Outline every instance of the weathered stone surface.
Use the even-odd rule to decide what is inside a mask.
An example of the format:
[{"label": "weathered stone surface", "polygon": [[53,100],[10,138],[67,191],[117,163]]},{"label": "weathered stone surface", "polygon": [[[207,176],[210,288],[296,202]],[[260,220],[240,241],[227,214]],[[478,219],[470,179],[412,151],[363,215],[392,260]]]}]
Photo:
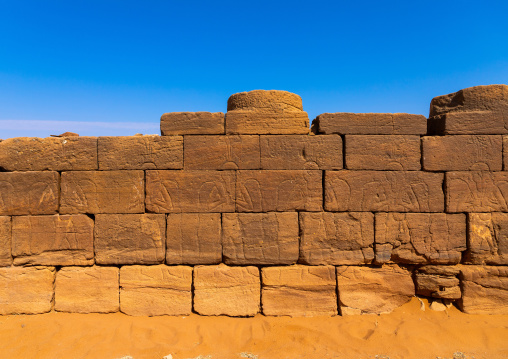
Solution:
[{"label": "weathered stone surface", "polygon": [[321,171],[284,170],[273,170],[251,171],[246,170],[237,172],[236,197],[236,207],[239,212],[296,211],[297,210],[308,211],[318,211],[322,210],[322,175]]},{"label": "weathered stone surface", "polygon": [[53,304],[53,286],[55,275],[55,269],[52,267],[10,267],[6,268],[0,268],[0,315],[23,314],[36,314],[45,313],[51,311]]},{"label": "weathered stone surface", "polygon": [[342,315],[363,314],[373,314],[388,313],[409,301],[415,295],[415,289],[413,281],[411,277],[411,273],[395,265],[378,268],[343,266],[337,267],[337,280],[340,312]]},{"label": "weathered stone surface", "polygon": [[225,170],[248,169],[260,169],[260,153],[259,136],[255,135],[227,135],[225,136],[185,136],[184,145],[185,160],[184,168],[191,170]]},{"label": "weathered stone surface", "polygon": [[501,136],[477,135],[457,135],[455,136],[435,136],[422,138],[423,164],[424,169],[428,171],[465,171],[469,170],[492,171],[500,171],[502,168],[502,158],[503,146]]},{"label": "weathered stone surface", "polygon": [[16,215],[39,214],[54,214],[58,209],[58,203],[60,175],[56,172],[35,172],[0,172],[0,215]]},{"label": "weathered stone surface", "polygon": [[171,113],[166,113],[161,116],[160,126],[162,136],[171,135],[216,134],[224,134],[224,113],[220,112],[215,113],[205,112],[173,112]]},{"label": "weathered stone surface", "polygon": [[349,169],[372,170],[420,170],[421,166],[420,159],[420,136],[404,135],[345,135],[346,151],[346,167]]},{"label": "weathered stone surface", "polygon": [[201,264],[219,264],[222,260],[221,219],[221,213],[177,213],[173,214],[169,214],[167,218],[166,264],[188,264],[192,265]]},{"label": "weathered stone surface", "polygon": [[324,134],[364,135],[419,135],[426,134],[427,130],[427,121],[426,116],[402,113],[325,113],[320,115],[313,121],[313,125],[317,127],[319,133]]},{"label": "weathered stone surface", "polygon": [[11,217],[7,216],[0,216],[0,267],[5,266],[9,266],[12,264],[11,247],[11,235],[12,231],[11,226]]},{"label": "weathered stone surface", "polygon": [[95,312],[100,313],[117,312],[119,309],[119,269],[115,267],[95,267],[64,267],[57,272],[55,284],[55,310],[63,312],[86,313],[90,313]]},{"label": "weathered stone surface", "polygon": [[466,249],[466,218],[464,214],[426,213],[377,213],[375,221],[376,245],[376,263],[384,263],[391,262],[411,264],[422,264],[426,263],[439,264],[456,264],[460,262],[462,254]]},{"label": "weathered stone surface", "polygon": [[450,172],[446,173],[446,208],[447,212],[479,212],[508,211],[508,172],[474,172]]},{"label": "weathered stone surface", "polygon": [[458,278],[460,271],[459,267],[451,266],[424,266],[416,270],[415,276],[416,294],[422,296],[452,300],[460,299],[461,295],[460,282]]},{"label": "weathered stone surface", "polygon": [[325,210],[330,211],[377,211],[418,212],[442,212],[444,208],[444,196],[442,188],[443,173],[430,173],[413,171],[409,172],[399,171],[325,171]]},{"label": "weathered stone surface", "polygon": [[307,113],[303,111],[301,99],[298,95],[284,91],[268,90],[257,90],[253,91],[238,93],[231,96],[228,100],[228,111],[225,118],[226,134],[305,134],[309,133],[309,122]]},{"label": "weathered stone surface", "polygon": [[159,136],[151,135],[149,136],[130,136],[98,137],[98,157],[100,170],[120,170],[153,169],[179,169],[183,168],[183,136]]},{"label": "weathered stone surface", "polygon": [[335,269],[331,266],[306,266],[296,265],[285,267],[266,267],[262,268],[262,302],[263,314],[277,316],[289,316],[293,317],[304,316],[319,316],[326,315],[328,316],[337,314],[337,302]]},{"label": "weathered stone surface", "polygon": [[233,212],[235,209],[235,173],[232,171],[170,171],[148,170],[146,174],[146,210],[158,213],[174,213],[189,212],[193,213],[212,212]]},{"label": "weathered stone surface", "polygon": [[88,172],[80,171],[75,172],[62,172],[60,207],[60,213],[140,213],[144,212],[144,171],[92,171]]},{"label": "weathered stone surface", "polygon": [[501,113],[486,111],[471,111],[469,112],[451,112],[429,118],[428,123],[428,134],[437,135],[485,135],[508,134],[508,115]]},{"label": "weathered stone surface", "polygon": [[333,169],[342,169],[343,165],[342,150],[342,140],[340,136],[336,135],[323,135],[319,136],[299,135],[260,135],[261,155],[261,168],[271,170],[310,170]]},{"label": "weathered stone surface", "polygon": [[226,264],[239,265],[290,264],[297,263],[299,252],[299,238],[298,215],[296,212],[285,213],[269,212],[271,213],[224,213],[222,218],[223,240],[223,259]]},{"label": "weathered stone surface", "polygon": [[301,242],[300,247],[300,263],[312,265],[335,265],[358,264],[370,263],[374,257],[374,217],[373,213],[361,212],[335,213],[325,212],[310,213],[300,212],[300,219]]},{"label": "weathered stone surface", "polygon": [[469,314],[508,314],[508,267],[482,266],[462,266],[460,276],[462,288],[462,298],[458,303],[462,311]]},{"label": "weathered stone surface", "polygon": [[33,216],[15,216],[12,220],[12,253],[15,265],[49,265],[53,266],[74,265],[92,265],[94,261],[94,246],[93,239],[94,221],[86,215],[80,214],[76,215],[55,215]]},{"label": "weathered stone surface", "polygon": [[103,265],[134,264],[155,264],[164,262],[165,254],[166,226],[165,216],[162,214],[98,214],[95,218],[95,255],[96,263]]},{"label": "weathered stone surface", "polygon": [[468,213],[469,229],[468,248],[465,259],[469,263],[478,264],[501,265],[508,265],[508,213]]},{"label": "weathered stone surface", "polygon": [[508,170],[508,136],[503,136],[503,168],[506,170]]},{"label": "weathered stone surface", "polygon": [[189,315],[192,311],[192,267],[180,266],[167,266],[163,265],[149,266],[139,266],[123,266],[120,270],[120,310],[124,313],[131,315],[140,316],[169,315]]},{"label": "weathered stone surface", "polygon": [[51,137],[45,138],[22,137],[20,138],[12,138],[5,140],[0,143],[0,168],[9,171],[36,171],[51,170],[56,171],[79,170],[97,170],[97,137],[65,137],[55,138]]},{"label": "weathered stone surface", "polygon": [[245,267],[229,267],[222,264],[217,266],[198,266],[194,267],[194,310],[198,313],[204,315],[250,316],[257,314],[260,307],[260,278],[258,268],[253,266]]}]

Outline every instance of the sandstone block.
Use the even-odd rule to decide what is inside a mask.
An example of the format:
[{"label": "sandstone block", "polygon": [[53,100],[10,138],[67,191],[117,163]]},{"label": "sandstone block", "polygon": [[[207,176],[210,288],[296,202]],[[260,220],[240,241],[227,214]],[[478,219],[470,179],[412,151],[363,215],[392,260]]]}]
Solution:
[{"label": "sandstone block", "polygon": [[193,213],[212,212],[233,212],[235,209],[235,173],[232,171],[166,171],[150,170],[146,172],[146,210],[158,213],[174,213],[189,212]]},{"label": "sandstone block", "polygon": [[311,136],[307,135],[260,135],[261,153],[261,168],[271,170],[310,170],[333,169],[342,169],[343,165],[342,152],[342,140],[340,136],[334,135]]},{"label": "sandstone block", "polygon": [[300,263],[312,265],[334,265],[361,264],[370,263],[374,257],[374,214],[365,212],[350,212],[336,213],[324,212],[310,213],[300,212],[301,241],[300,248]]},{"label": "sandstone block", "polygon": [[45,313],[51,311],[53,304],[53,286],[55,275],[55,269],[51,267],[10,267],[6,268],[0,268],[0,315],[25,314],[36,314]]},{"label": "sandstone block", "polygon": [[80,214],[76,215],[56,215],[34,216],[15,216],[12,220],[12,253],[15,265],[49,265],[54,266],[83,265],[92,265],[94,261],[94,248],[93,239],[94,221],[86,215]]},{"label": "sandstone block", "polygon": [[437,298],[449,300],[455,300],[461,298],[460,282],[458,278],[460,271],[458,267],[452,266],[434,266],[431,265],[427,266],[423,266],[416,270],[415,278],[416,290],[416,294],[419,295],[433,298]]},{"label": "sandstone block", "polygon": [[503,169],[508,170],[508,136],[503,136]]},{"label": "sandstone block", "polygon": [[250,171],[237,171],[236,198],[236,207],[239,212],[295,211],[297,210],[308,211],[318,211],[322,210],[322,186],[321,171],[281,170],[266,170],[258,171],[254,170]]},{"label": "sandstone block", "polygon": [[469,236],[468,249],[466,253],[466,261],[469,263],[478,264],[501,265],[508,265],[508,213],[468,213],[469,231]]},{"label": "sandstone block", "polygon": [[164,262],[165,254],[166,226],[165,216],[162,214],[98,214],[95,219],[95,255],[96,263],[103,265],[134,264],[155,264]]},{"label": "sandstone block", "polygon": [[236,93],[229,97],[227,105],[227,111],[230,111],[246,109],[256,111],[267,110],[277,112],[282,112],[286,110],[295,111],[302,111],[303,109],[302,100],[300,96],[291,92],[276,90],[255,90],[253,91]]},{"label": "sandstone block", "polygon": [[342,315],[363,314],[375,314],[388,313],[409,301],[415,295],[415,288],[410,272],[395,265],[377,268],[346,266],[337,267],[337,281],[340,312]]},{"label": "sandstone block", "polygon": [[402,113],[325,113],[318,116],[313,122],[313,126],[317,127],[319,133],[324,134],[364,135],[419,135],[426,134],[427,130],[427,121],[426,116]]},{"label": "sandstone block", "polygon": [[467,112],[451,112],[429,118],[428,123],[428,133],[435,135],[497,135],[508,134],[508,115],[501,113],[486,111],[469,111]]},{"label": "sandstone block", "polygon": [[82,170],[97,170],[97,137],[60,137],[36,138],[22,137],[20,138],[11,138],[0,142],[0,167],[7,171],[42,171],[46,170],[57,171]]},{"label": "sandstone block", "polygon": [[325,210],[330,211],[376,211],[419,212],[442,212],[444,208],[444,196],[442,188],[443,174],[439,173],[430,173],[413,171],[409,172],[399,171],[325,171]]},{"label": "sandstone block", "polygon": [[119,269],[115,267],[95,267],[64,267],[57,272],[55,284],[55,310],[63,312],[84,313],[91,313],[95,312],[100,313],[117,312],[119,309]]},{"label": "sandstone block", "polygon": [[411,264],[422,264],[426,263],[439,264],[456,264],[460,262],[462,254],[466,249],[466,218],[464,214],[424,213],[377,213],[375,222],[376,234],[376,263],[384,263],[391,262]]},{"label": "sandstone block", "polygon": [[219,112],[215,113],[205,112],[174,112],[162,114],[160,122],[161,133],[163,136],[172,135],[183,135],[206,134],[224,134],[224,113]]},{"label": "sandstone block", "polygon": [[98,137],[98,148],[99,170],[125,170],[148,169],[179,169],[183,168],[183,136],[117,136],[113,137]]},{"label": "sandstone block", "polygon": [[504,315],[508,314],[508,267],[494,266],[462,266],[460,277],[463,291],[462,298],[458,304],[462,311],[469,314],[500,314]]},{"label": "sandstone block", "polygon": [[12,234],[11,221],[11,217],[7,216],[0,216],[0,267],[6,266],[10,266],[12,264],[11,247],[11,238]]},{"label": "sandstone block", "polygon": [[167,218],[166,264],[188,264],[192,265],[201,264],[219,264],[222,260],[221,219],[221,213],[177,213],[173,214],[169,214]]},{"label": "sandstone block", "polygon": [[185,159],[184,168],[192,170],[225,170],[248,169],[260,169],[260,153],[259,136],[241,135],[227,135],[225,136],[185,136],[184,145]]},{"label": "sandstone block", "polygon": [[404,135],[345,135],[346,151],[346,166],[349,169],[372,170],[420,170],[421,166],[420,161],[420,136]]},{"label": "sandstone block", "polygon": [[450,172],[446,173],[446,206],[447,212],[487,212],[500,211],[498,212],[508,211],[508,172],[478,172]]},{"label": "sandstone block", "polygon": [[299,252],[299,238],[298,213],[294,212],[284,213],[271,212],[269,213],[224,213],[222,218],[223,238],[223,256],[225,264],[239,265],[290,264],[297,263]]},{"label": "sandstone block", "polygon": [[422,138],[423,158],[423,166],[426,171],[465,171],[469,170],[492,171],[500,171],[502,168],[502,141],[501,136],[477,135],[458,135],[454,136],[435,136]]},{"label": "sandstone block", "polygon": [[0,215],[15,215],[38,214],[54,214],[58,209],[58,200],[60,176],[57,172],[35,172],[0,172]]},{"label": "sandstone block", "polygon": [[194,267],[194,310],[202,315],[252,316],[259,312],[260,304],[260,278],[258,268],[253,266],[245,267],[229,267],[221,264],[217,266],[200,266]]},{"label": "sandstone block", "polygon": [[293,317],[306,316],[329,316],[337,314],[336,280],[334,267],[328,266],[306,266],[296,265],[287,267],[266,267],[262,268],[262,302],[263,314],[277,316],[289,316]]},{"label": "sandstone block", "polygon": [[120,270],[120,310],[128,315],[143,316],[168,315],[189,315],[192,311],[192,267],[180,266],[167,266],[163,265],[149,266],[139,266],[123,266]]},{"label": "sandstone block", "polygon": [[76,172],[63,172],[61,186],[60,213],[140,213],[144,212],[144,171],[96,171],[84,172],[78,171]]}]

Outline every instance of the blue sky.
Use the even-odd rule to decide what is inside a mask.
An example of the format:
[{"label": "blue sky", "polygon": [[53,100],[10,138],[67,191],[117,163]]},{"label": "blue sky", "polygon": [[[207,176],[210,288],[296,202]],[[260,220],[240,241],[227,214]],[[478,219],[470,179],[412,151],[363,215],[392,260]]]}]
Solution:
[{"label": "blue sky", "polygon": [[161,113],[176,111],[226,111],[227,98],[233,93],[257,89],[278,89],[299,93],[311,120],[323,112],[407,112],[427,115],[431,97],[482,84],[508,83],[508,1],[268,1],[22,1],[0,1],[0,138],[23,136],[46,136],[72,130],[82,135],[126,135],[159,133],[159,121]]}]

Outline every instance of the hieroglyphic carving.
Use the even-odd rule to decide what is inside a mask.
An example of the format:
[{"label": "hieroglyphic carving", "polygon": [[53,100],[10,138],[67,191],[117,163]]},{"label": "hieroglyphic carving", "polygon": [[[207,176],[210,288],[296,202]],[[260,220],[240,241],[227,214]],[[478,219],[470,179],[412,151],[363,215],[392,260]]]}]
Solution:
[{"label": "hieroglyphic carving", "polygon": [[508,265],[508,213],[468,213],[469,227],[469,244],[466,259],[469,263],[477,264]]}]

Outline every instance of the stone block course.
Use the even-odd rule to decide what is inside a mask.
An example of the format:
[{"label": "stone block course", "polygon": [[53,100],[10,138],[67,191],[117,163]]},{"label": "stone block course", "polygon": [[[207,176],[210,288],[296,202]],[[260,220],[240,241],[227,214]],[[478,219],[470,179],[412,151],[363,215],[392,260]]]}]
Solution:
[{"label": "stone block course", "polygon": [[206,112],[172,112],[170,113],[166,113],[161,116],[160,123],[161,134],[164,136],[175,135],[206,135],[211,134],[213,135],[224,134],[224,113],[218,112],[214,113]]},{"label": "stone block course", "polygon": [[0,267],[9,266],[12,264],[11,245],[12,230],[11,217],[9,216],[0,216]]}]

